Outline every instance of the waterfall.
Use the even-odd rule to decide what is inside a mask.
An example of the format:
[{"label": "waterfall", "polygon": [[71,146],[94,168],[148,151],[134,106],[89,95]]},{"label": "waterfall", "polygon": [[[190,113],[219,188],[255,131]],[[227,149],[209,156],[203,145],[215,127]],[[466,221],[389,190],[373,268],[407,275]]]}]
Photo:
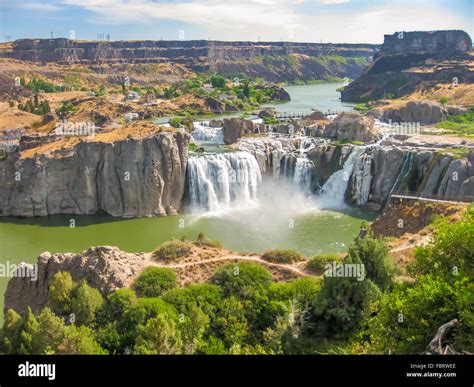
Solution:
[{"label": "waterfall", "polygon": [[324,207],[335,208],[340,208],[345,206],[345,196],[350,178],[354,169],[354,165],[361,154],[365,151],[365,147],[354,147],[344,164],[343,168],[333,173],[325,183],[322,188],[317,201]]},{"label": "waterfall", "polygon": [[216,212],[228,209],[232,207],[246,205],[254,203],[257,198],[258,189],[262,179],[261,173],[257,162],[254,156],[247,152],[243,151],[238,152],[222,153],[191,156],[188,161],[187,175],[188,193],[191,209],[194,212],[208,211]]},{"label": "waterfall", "polygon": [[198,142],[205,142],[213,144],[223,144],[224,142],[223,131],[221,127],[210,127],[209,122],[206,121],[202,122],[194,122],[194,129],[191,134],[192,140]]}]

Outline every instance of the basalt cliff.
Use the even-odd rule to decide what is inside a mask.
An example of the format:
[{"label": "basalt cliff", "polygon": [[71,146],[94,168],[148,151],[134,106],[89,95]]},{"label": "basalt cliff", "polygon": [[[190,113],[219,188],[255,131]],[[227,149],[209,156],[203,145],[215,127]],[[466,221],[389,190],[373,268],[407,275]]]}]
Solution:
[{"label": "basalt cliff", "polygon": [[265,78],[270,81],[296,81],[325,80],[344,77],[357,78],[380,46],[369,44],[327,44],[283,42],[230,42],[201,40],[187,41],[78,41],[58,38],[56,39],[22,39],[0,47],[0,58],[7,58],[45,63],[96,65],[172,63],[184,65],[195,71],[214,71],[227,76],[237,76],[242,75]]},{"label": "basalt cliff", "polygon": [[139,138],[129,135],[124,138],[109,141],[99,138],[78,142],[72,145],[55,141],[48,144],[43,138],[41,145],[35,147],[35,140],[24,138],[20,141],[20,147],[33,147],[18,153],[9,153],[7,159],[0,162],[0,216],[10,215],[26,217],[56,214],[87,214],[106,213],[114,216],[129,217],[175,214],[180,210],[184,191],[186,164],[187,164],[189,135],[183,132],[164,132],[152,133]]},{"label": "basalt cliff", "polygon": [[397,32],[392,35],[385,35],[383,44],[379,52],[375,54],[374,59],[367,67],[361,76],[345,88],[341,94],[343,101],[362,102],[384,98],[398,98],[422,90],[431,89],[440,84],[451,84],[455,87],[464,84],[470,84],[474,82],[474,71],[472,65],[474,58],[472,54],[472,42],[470,37],[466,32],[454,30],[450,31],[412,32]]}]

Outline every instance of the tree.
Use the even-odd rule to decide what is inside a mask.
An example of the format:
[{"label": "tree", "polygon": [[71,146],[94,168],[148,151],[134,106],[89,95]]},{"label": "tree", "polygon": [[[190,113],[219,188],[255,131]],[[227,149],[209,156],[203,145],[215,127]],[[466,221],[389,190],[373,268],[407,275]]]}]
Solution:
[{"label": "tree", "polygon": [[381,290],[385,291],[391,286],[394,273],[394,268],[389,255],[389,249],[383,240],[374,238],[367,234],[364,238],[356,238],[352,245],[349,247],[348,254],[355,259],[360,260],[364,266],[364,269],[367,277],[373,281]]},{"label": "tree", "polygon": [[249,82],[247,81],[245,81],[243,85],[243,94],[248,100],[250,97],[250,89]]},{"label": "tree", "polygon": [[[316,333],[322,337],[333,336],[337,338],[345,338],[351,333],[358,329],[362,320],[369,316],[371,302],[380,298],[380,290],[368,277],[359,282],[358,278],[346,277],[325,276],[322,288],[316,297],[313,304],[314,310],[316,329]],[[361,265],[361,261],[356,257],[349,256],[346,257],[345,264],[357,264]]]},{"label": "tree", "polygon": [[211,83],[213,87],[218,89],[222,89],[225,87],[226,83],[226,79],[223,77],[219,75],[213,75],[211,79]]},{"label": "tree", "polygon": [[221,338],[225,345],[229,348],[236,344],[241,344],[247,336],[249,329],[248,322],[245,316],[245,306],[240,300],[235,297],[231,297],[223,300],[217,317],[214,323],[214,328],[217,337]]},{"label": "tree", "polygon": [[101,320],[106,321],[115,321],[120,319],[128,308],[137,303],[137,298],[134,291],[127,288],[123,288],[116,291],[109,295],[107,299],[101,312]]},{"label": "tree", "polygon": [[457,222],[453,223],[446,219],[439,219],[435,226],[435,233],[433,243],[427,246],[420,246],[415,252],[415,260],[409,267],[409,272],[414,275],[429,274],[434,274],[443,278],[451,283],[458,280],[463,276],[473,277],[474,273],[474,215],[470,210]]},{"label": "tree", "polygon": [[164,292],[175,287],[176,287],[176,275],[174,271],[168,268],[148,267],[140,274],[134,284],[134,288],[139,297],[155,297],[160,296]]},{"label": "tree", "polygon": [[59,272],[55,274],[49,288],[48,301],[52,308],[56,313],[62,314],[66,314],[70,313],[71,304],[71,295],[74,285],[71,275],[67,272]]},{"label": "tree", "polygon": [[442,105],[446,105],[449,101],[449,98],[445,96],[441,97],[439,101]]},{"label": "tree", "polygon": [[37,335],[39,328],[39,324],[30,307],[28,307],[26,314],[23,319],[19,328],[18,342],[15,349],[15,353],[20,354],[35,354],[33,339],[35,335]]},{"label": "tree", "polygon": [[198,307],[212,320],[214,320],[216,316],[216,312],[220,307],[222,300],[222,289],[216,285],[203,283],[205,284],[193,284],[183,288],[175,288],[164,293],[162,297],[164,301],[173,306],[177,310],[179,314],[188,314],[189,310],[194,306]]},{"label": "tree", "polygon": [[137,338],[135,346],[135,353],[140,354],[179,354],[181,351],[181,341],[180,332],[177,330],[176,325],[172,318],[166,314],[161,314],[149,320],[148,320],[140,335]]},{"label": "tree", "polygon": [[93,321],[97,312],[102,306],[104,301],[102,296],[98,290],[91,287],[85,283],[81,283],[74,289],[71,304],[71,310],[75,317],[75,323],[79,325],[88,325]]},{"label": "tree", "polygon": [[37,319],[39,327],[35,335],[33,336],[32,343],[35,354],[50,354],[56,352],[57,348],[64,338],[64,323],[63,319],[55,315],[49,308],[44,308]]},{"label": "tree", "polygon": [[423,351],[436,333],[438,328],[443,324],[458,317],[458,309],[456,303],[461,294],[467,294],[467,286],[460,283],[455,287],[441,279],[431,275],[420,276],[416,285],[411,287],[397,286],[392,292],[385,295],[382,299],[379,312],[369,322],[370,341],[373,349],[382,353],[415,354]]},{"label": "tree", "polygon": [[238,263],[234,264],[228,264],[217,270],[212,279],[213,283],[218,284],[223,290],[225,296],[229,296],[234,295],[240,298],[250,297],[254,292],[265,290],[271,282],[271,274],[260,265],[253,263]]},{"label": "tree", "polygon": [[58,347],[58,354],[70,354],[94,355],[105,354],[105,351],[100,346],[95,339],[93,331],[89,328],[85,326],[77,326],[73,324],[66,327],[63,340]]},{"label": "tree", "polygon": [[191,305],[188,309],[187,313],[182,315],[182,320],[180,319],[179,329],[181,334],[183,347],[183,353],[188,354],[193,354],[201,341],[204,333],[209,323],[209,318],[200,308],[195,305]]},{"label": "tree", "polygon": [[6,312],[4,323],[2,329],[0,333],[0,352],[7,354],[13,354],[17,352],[18,346],[18,337],[22,322],[22,317],[16,312],[12,309],[10,309]]}]

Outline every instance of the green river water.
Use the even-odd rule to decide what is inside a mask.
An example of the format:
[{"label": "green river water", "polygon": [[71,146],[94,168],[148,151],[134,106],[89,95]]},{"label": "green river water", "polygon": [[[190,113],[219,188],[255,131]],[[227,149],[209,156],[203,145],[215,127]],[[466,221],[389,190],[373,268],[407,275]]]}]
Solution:
[{"label": "green river water", "polygon": [[[264,212],[255,208],[242,211],[235,211],[225,214],[209,216],[180,215],[168,217],[150,218],[119,219],[101,215],[87,216],[77,216],[65,215],[36,218],[0,218],[0,264],[27,262],[33,263],[41,252],[79,252],[91,246],[106,245],[116,246],[129,252],[150,251],[164,241],[185,236],[194,240],[199,232],[203,232],[207,237],[221,241],[224,247],[241,252],[260,252],[270,248],[289,248],[297,250],[310,257],[322,252],[338,252],[345,251],[348,245],[357,234],[362,220],[370,220],[373,215],[353,209],[346,209],[338,212],[313,209],[309,208],[295,214],[284,213],[279,217],[277,212],[267,208]],[[307,110],[313,107],[323,110],[348,110],[340,102],[336,90],[341,84],[317,84],[305,86],[287,86],[292,99],[289,103],[276,105],[279,111],[298,111]],[[0,310],[3,310],[3,296],[9,278],[0,277]],[[70,219],[75,219],[76,228],[69,228]],[[0,312],[0,321],[4,318]]]}]

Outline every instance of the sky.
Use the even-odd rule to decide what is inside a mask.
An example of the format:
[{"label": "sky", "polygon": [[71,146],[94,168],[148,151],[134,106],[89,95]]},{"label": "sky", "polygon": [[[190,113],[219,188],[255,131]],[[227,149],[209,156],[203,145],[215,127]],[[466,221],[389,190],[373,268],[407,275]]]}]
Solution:
[{"label": "sky", "polygon": [[32,38],[69,37],[79,39],[96,40],[99,34],[110,34],[110,40],[134,40],[153,39],[176,40],[206,39],[219,40],[285,41],[336,43],[383,43],[383,34],[392,34],[399,31],[463,29],[473,37],[474,11],[474,0],[291,0],[101,0],[0,0],[0,41]]}]

